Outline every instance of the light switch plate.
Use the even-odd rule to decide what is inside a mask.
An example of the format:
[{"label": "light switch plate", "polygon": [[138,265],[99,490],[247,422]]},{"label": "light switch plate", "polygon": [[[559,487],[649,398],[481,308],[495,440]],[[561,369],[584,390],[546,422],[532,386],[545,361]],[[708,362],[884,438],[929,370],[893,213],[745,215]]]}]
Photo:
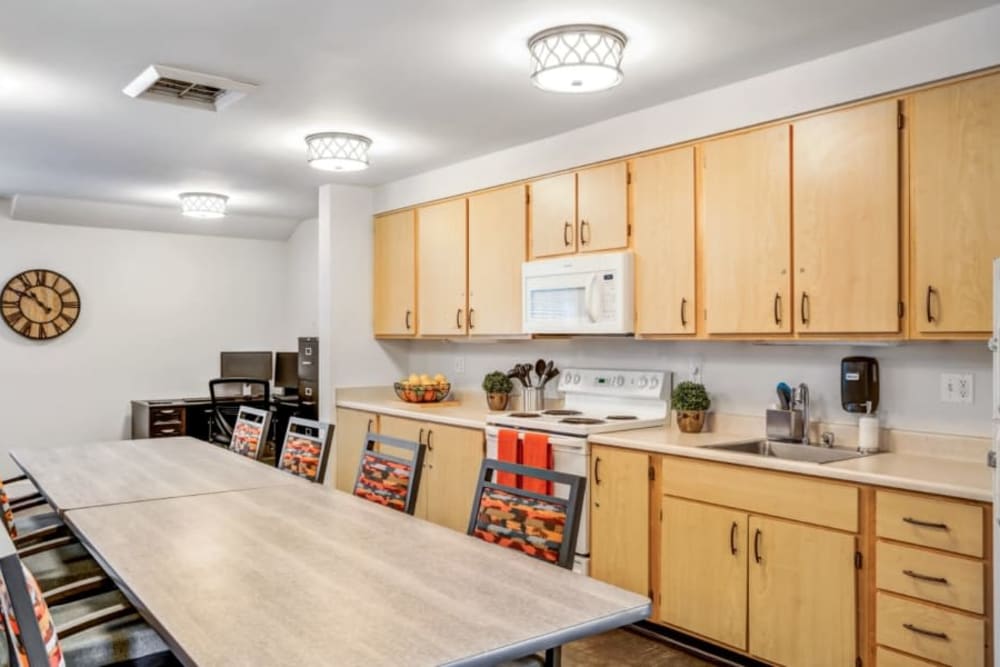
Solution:
[{"label": "light switch plate", "polygon": [[457,374],[463,374],[465,371],[465,360],[464,356],[456,356],[454,360],[454,372]]},{"label": "light switch plate", "polygon": [[970,404],[974,402],[974,376],[971,374],[949,373],[941,374],[940,397],[941,402],[948,403],[955,403]]}]

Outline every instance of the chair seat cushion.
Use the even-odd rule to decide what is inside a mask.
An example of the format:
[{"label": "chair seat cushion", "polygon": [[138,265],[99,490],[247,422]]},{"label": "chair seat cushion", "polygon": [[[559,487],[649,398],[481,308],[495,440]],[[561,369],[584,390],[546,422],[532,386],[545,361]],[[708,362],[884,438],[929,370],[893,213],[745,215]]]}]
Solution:
[{"label": "chair seat cushion", "polygon": [[48,550],[23,558],[23,562],[36,578],[41,589],[45,591],[88,577],[102,574],[103,570],[81,544],[72,544],[66,546]]},{"label": "chair seat cushion", "polygon": [[[108,665],[163,654],[170,656],[169,649],[155,630],[141,620],[137,613],[110,621],[72,636],[60,639],[67,665],[84,667],[89,666]],[[59,628],[85,615],[99,611],[115,604],[128,603],[120,591],[112,591],[53,607],[51,611],[57,632]]]}]

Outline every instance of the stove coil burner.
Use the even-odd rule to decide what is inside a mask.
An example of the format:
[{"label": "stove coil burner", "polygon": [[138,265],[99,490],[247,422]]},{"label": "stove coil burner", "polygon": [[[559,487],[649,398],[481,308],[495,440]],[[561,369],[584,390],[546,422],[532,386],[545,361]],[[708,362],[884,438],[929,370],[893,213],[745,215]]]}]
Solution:
[{"label": "stove coil burner", "polygon": [[541,416],[541,414],[534,412],[515,412],[509,414],[508,417],[515,418],[537,418]]},{"label": "stove coil burner", "polygon": [[637,416],[633,415],[610,415],[605,418],[611,420],[633,420],[637,419]]},{"label": "stove coil burner", "polygon": [[577,410],[563,409],[554,409],[550,410],[545,410],[542,414],[546,415],[555,416],[567,416],[580,415],[583,413]]},{"label": "stove coil burner", "polygon": [[604,420],[600,419],[580,417],[568,417],[559,421],[563,423],[581,425],[592,425],[605,423]]}]

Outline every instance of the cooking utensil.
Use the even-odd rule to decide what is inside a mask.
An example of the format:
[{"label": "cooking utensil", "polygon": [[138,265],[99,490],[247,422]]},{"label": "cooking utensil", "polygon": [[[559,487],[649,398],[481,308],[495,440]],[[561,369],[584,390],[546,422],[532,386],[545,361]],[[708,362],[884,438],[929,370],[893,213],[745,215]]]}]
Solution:
[{"label": "cooking utensil", "polygon": [[782,410],[789,410],[791,406],[792,392],[791,386],[784,382],[781,382],[777,385],[776,390],[780,405]]},{"label": "cooking utensil", "polygon": [[520,365],[521,371],[526,387],[531,387],[533,386],[530,373],[531,373],[532,365],[529,363],[525,363]]},{"label": "cooking utensil", "polygon": [[542,359],[538,359],[534,366],[534,370],[538,381],[540,387],[544,379],[544,375],[546,368],[546,362]]},{"label": "cooking utensil", "polygon": [[520,369],[520,365],[515,365],[512,369],[507,372],[507,377],[512,379],[516,379],[523,387],[525,386],[523,378]]},{"label": "cooking utensil", "polygon": [[546,371],[542,384],[542,387],[546,386],[549,381],[555,377],[560,373],[559,369],[555,368],[551,361],[549,363],[549,367]]}]

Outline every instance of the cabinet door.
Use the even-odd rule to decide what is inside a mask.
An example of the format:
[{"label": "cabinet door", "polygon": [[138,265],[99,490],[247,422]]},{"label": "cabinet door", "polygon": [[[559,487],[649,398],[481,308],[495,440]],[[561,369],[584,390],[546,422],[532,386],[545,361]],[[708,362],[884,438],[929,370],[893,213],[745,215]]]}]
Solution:
[{"label": "cabinet door", "polygon": [[794,280],[797,301],[796,330],[806,333],[894,333],[899,331],[900,265],[898,102],[892,99],[808,118],[793,124]]},{"label": "cabinet door", "polygon": [[568,173],[539,180],[530,184],[530,199],[531,253],[533,258],[574,253],[576,249],[576,174]]},{"label": "cabinet door", "polygon": [[361,455],[366,443],[365,437],[369,431],[378,432],[378,419],[377,414],[349,409],[338,408],[336,412],[335,439],[335,446],[333,452],[335,459],[335,488],[341,491],[352,493],[354,488]]},{"label": "cabinet door", "polygon": [[749,652],[755,656],[783,665],[814,665],[819,655],[824,665],[854,666],[857,654],[856,635],[856,602],[855,537],[845,533],[774,519],[751,516],[749,527]]},{"label": "cabinet door", "polygon": [[695,298],[695,200],[694,147],[689,147],[638,158],[632,164],[633,224],[635,254],[637,334],[694,334],[697,304]]},{"label": "cabinet door", "polygon": [[649,595],[649,456],[647,453],[594,445],[591,452],[593,470],[590,500],[590,539],[591,547],[590,576],[642,595]]},{"label": "cabinet door", "polygon": [[[424,443],[428,424],[415,420],[382,415],[379,419],[379,430],[381,434],[414,442]],[[428,453],[425,449],[424,462],[418,489],[414,515],[420,518],[427,518],[427,507],[428,491],[426,483],[429,460]],[[390,447],[386,452],[403,458],[411,456],[409,452],[400,450],[394,451]]]},{"label": "cabinet door", "polygon": [[665,496],[662,503],[661,548],[661,595],[660,618],[667,623],[741,650],[746,650],[747,624],[747,571],[748,515],[743,512]]},{"label": "cabinet door", "polygon": [[522,333],[522,286],[521,269],[526,253],[526,191],[524,185],[519,185],[469,197],[469,252],[469,303],[468,326],[470,335],[500,336]]},{"label": "cabinet door", "polygon": [[757,334],[791,332],[790,283],[791,243],[790,207],[790,130],[788,126],[776,126],[709,142],[703,146],[703,203],[706,329],[709,334]]},{"label": "cabinet door", "polygon": [[466,334],[467,232],[467,203],[464,198],[418,209],[417,214],[418,243],[418,292],[419,330],[421,336],[460,336]]},{"label": "cabinet door", "polygon": [[913,98],[911,133],[911,210],[914,249],[912,302],[917,330],[928,333],[987,333],[991,330],[992,296],[992,260],[1000,254],[1000,74],[916,93]]},{"label": "cabinet door", "polygon": [[416,331],[416,312],[415,223],[414,210],[374,218],[374,277],[373,294],[374,332],[376,336],[413,336]]},{"label": "cabinet door", "polygon": [[581,171],[577,174],[578,210],[578,250],[582,252],[625,248],[628,244],[627,164],[623,161]]},{"label": "cabinet door", "polygon": [[467,530],[479,472],[485,452],[485,436],[482,430],[460,428],[428,423],[426,439],[428,445],[427,464],[420,490],[426,493],[426,519],[438,524],[463,533]]}]

